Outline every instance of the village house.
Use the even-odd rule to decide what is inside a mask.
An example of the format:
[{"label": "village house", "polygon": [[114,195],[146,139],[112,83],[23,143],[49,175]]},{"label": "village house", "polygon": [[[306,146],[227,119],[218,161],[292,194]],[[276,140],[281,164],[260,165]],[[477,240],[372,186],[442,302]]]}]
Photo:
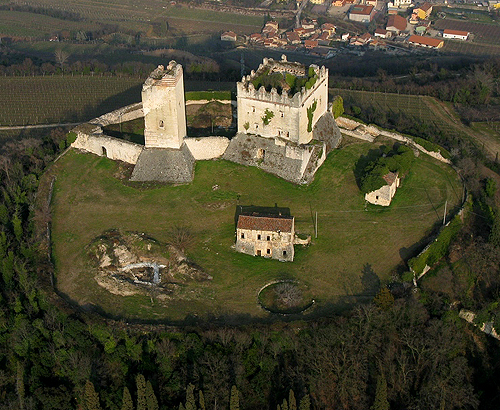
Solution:
[{"label": "village house", "polygon": [[429,37],[416,35],[412,35],[408,40],[409,44],[428,48],[432,48],[437,49],[442,48],[444,44],[444,40]]},{"label": "village house", "polygon": [[375,9],[377,5],[377,0],[366,0],[365,3],[366,5],[370,5],[374,7]]},{"label": "village house", "polygon": [[393,3],[394,6],[398,8],[406,8],[410,7],[413,3],[412,0],[394,0]]},{"label": "village house", "polygon": [[294,225],[294,217],[277,215],[278,216],[268,215],[264,216],[256,214],[250,215],[239,215],[237,223],[236,236],[236,251],[255,256],[259,256],[286,261],[293,261],[294,255],[294,249],[293,245],[295,236]]},{"label": "village house", "polygon": [[222,33],[220,38],[221,38],[222,41],[230,41],[235,42],[237,39],[237,34],[231,31],[227,31],[223,33]]},{"label": "village house", "polygon": [[321,25],[321,29],[323,33],[327,32],[329,36],[335,34],[336,28],[336,26],[330,23],[325,23]]},{"label": "village house", "polygon": [[333,6],[336,7],[342,7],[346,4],[346,0],[336,0],[333,2]]},{"label": "village house", "polygon": [[301,42],[299,35],[295,32],[287,32],[286,35],[287,39],[289,44],[300,44]]},{"label": "village house", "polygon": [[407,20],[403,17],[399,15],[395,14],[397,15],[393,15],[389,16],[388,22],[386,28],[386,30],[395,34],[399,36],[400,32],[405,31],[407,27]]},{"label": "village house", "polygon": [[421,5],[413,10],[413,14],[415,14],[420,20],[424,20],[428,18],[432,12],[433,6],[429,3],[426,2]]},{"label": "village house", "polygon": [[390,36],[391,33],[386,30],[381,28],[377,28],[374,33],[374,35],[375,37],[384,38],[384,39]]},{"label": "village house", "polygon": [[356,5],[351,8],[349,15],[349,19],[355,21],[363,23],[367,23],[371,22],[374,17],[375,13],[375,8],[371,5]]},{"label": "village house", "polygon": [[400,179],[397,173],[390,172],[382,177],[387,184],[374,191],[365,194],[365,200],[373,204],[378,205],[385,206],[389,206],[396,191],[400,184]]},{"label": "village house", "polygon": [[466,41],[469,37],[470,33],[465,31],[461,31],[448,29],[443,30],[443,38],[452,39],[458,39]]}]

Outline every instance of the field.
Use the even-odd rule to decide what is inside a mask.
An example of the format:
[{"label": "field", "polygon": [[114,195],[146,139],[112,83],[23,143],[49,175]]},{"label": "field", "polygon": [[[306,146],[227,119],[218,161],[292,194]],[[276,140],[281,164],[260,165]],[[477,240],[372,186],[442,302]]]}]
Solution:
[{"label": "field", "polygon": [[129,78],[90,76],[45,76],[41,77],[0,77],[0,125],[5,126],[84,121],[126,105],[140,101],[140,89],[143,80],[138,78]]},{"label": "field", "polygon": [[444,52],[467,55],[484,56],[496,56],[500,55],[500,45],[475,43],[467,41],[467,42],[462,41],[458,40],[446,40],[443,49]]},{"label": "field", "polygon": [[435,28],[440,30],[447,29],[466,31],[473,33],[475,42],[482,42],[497,45],[500,37],[500,24],[488,24],[465,21],[445,19],[439,19],[434,25]]},{"label": "field", "polygon": [[362,106],[371,106],[379,108],[382,112],[391,111],[395,113],[400,112],[417,120],[421,123],[432,124],[442,131],[444,135],[450,138],[455,138],[464,136],[464,132],[458,118],[453,116],[452,110],[444,104],[431,97],[390,93],[375,92],[339,89],[331,89],[332,94],[338,94],[342,96],[344,100],[344,104],[359,104]]},{"label": "field", "polygon": [[[190,185],[145,187],[128,185],[116,178],[120,166],[106,158],[71,151],[56,164],[54,171],[57,175],[53,201],[53,250],[56,263],[58,288],[78,303],[96,305],[116,316],[180,320],[191,314],[205,316],[210,314],[246,317],[262,317],[266,315],[257,304],[257,291],[273,279],[294,278],[307,286],[316,302],[313,314],[327,314],[348,304],[371,299],[379,281],[387,283],[403,260],[411,256],[435,223],[442,219],[445,200],[450,210],[459,203],[462,195],[460,182],[452,168],[422,155],[417,159],[390,207],[386,209],[366,205],[354,180],[353,167],[358,158],[372,148],[372,144],[351,142],[341,149],[331,153],[310,186],[296,186],[253,167],[246,167],[223,161],[200,161],[196,164],[195,179]],[[89,271],[89,264],[85,247],[97,236],[109,229],[144,232],[164,243],[174,227],[186,227],[193,233],[194,243],[187,250],[188,257],[213,277],[212,281],[189,286],[165,305],[144,296],[115,297],[97,285]],[[236,253],[231,247],[234,243],[235,217],[237,205],[252,205],[289,207],[296,220],[296,233],[313,234],[313,244],[307,248],[296,247],[296,257],[294,263],[284,263]],[[318,237],[314,238],[313,215],[318,212]]]}]

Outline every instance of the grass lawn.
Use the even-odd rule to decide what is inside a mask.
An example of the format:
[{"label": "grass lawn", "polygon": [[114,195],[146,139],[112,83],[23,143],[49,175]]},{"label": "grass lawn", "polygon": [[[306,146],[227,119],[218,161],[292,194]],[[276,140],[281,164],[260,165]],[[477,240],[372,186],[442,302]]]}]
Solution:
[{"label": "grass lawn", "polygon": [[[120,165],[106,158],[71,151],[56,164],[57,177],[53,201],[53,247],[59,289],[81,304],[95,304],[113,314],[128,317],[183,319],[187,314],[244,315],[263,317],[268,316],[257,304],[257,291],[269,281],[281,278],[296,279],[307,286],[315,300],[316,312],[338,306],[343,300],[357,296],[371,297],[374,293],[373,280],[387,283],[412,246],[428,234],[433,225],[443,217],[444,202],[448,199],[448,210],[459,203],[461,196],[461,184],[452,168],[421,154],[388,208],[372,206],[367,207],[354,179],[353,169],[355,161],[374,145],[366,143],[353,143],[330,154],[310,186],[298,186],[252,167],[246,167],[224,161],[199,161],[196,166],[194,183],[181,186],[161,186],[146,189],[130,186],[113,177]],[[161,241],[167,241],[169,231],[175,226],[188,226],[195,236],[195,242],[187,251],[188,256],[213,277],[212,281],[192,284],[184,288],[166,304],[152,303],[149,297],[136,296],[122,297],[114,296],[98,286],[93,278],[85,248],[98,235],[111,228],[144,232]],[[289,207],[296,220],[296,231],[313,235],[312,245],[307,248],[296,247],[295,262],[287,263],[239,254],[233,250],[236,206],[241,205],[275,206]],[[314,238],[313,215],[318,212],[318,238]],[[211,189],[218,183],[220,190]]]}]

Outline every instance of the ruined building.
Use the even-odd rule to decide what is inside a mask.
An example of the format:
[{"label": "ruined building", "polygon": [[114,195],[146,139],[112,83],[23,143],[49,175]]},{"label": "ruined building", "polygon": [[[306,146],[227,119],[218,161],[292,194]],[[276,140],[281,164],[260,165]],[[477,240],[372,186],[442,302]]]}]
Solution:
[{"label": "ruined building", "polygon": [[[186,183],[193,180],[195,160],[222,158],[245,165],[255,166],[295,183],[309,183],[331,149],[336,148],[341,141],[341,134],[328,107],[328,69],[312,65],[308,67],[296,62],[289,62],[284,55],[280,61],[265,58],[258,70],[243,78],[237,85],[237,115],[238,133],[232,138],[207,136],[199,138],[187,138],[187,134],[183,77],[182,66],[172,60],[167,67],[160,66],[152,72],[143,85],[141,102],[104,115],[74,129],[78,137],[72,146],[103,156],[136,164],[130,180],[137,181],[155,181],[173,183]],[[134,119],[144,116],[145,126],[145,146],[104,135],[102,126]]]}]

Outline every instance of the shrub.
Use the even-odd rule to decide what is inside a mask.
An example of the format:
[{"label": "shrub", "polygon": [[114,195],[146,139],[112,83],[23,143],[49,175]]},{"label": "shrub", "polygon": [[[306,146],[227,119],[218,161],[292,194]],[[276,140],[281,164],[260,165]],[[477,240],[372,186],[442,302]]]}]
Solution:
[{"label": "shrub", "polygon": [[337,118],[343,114],[344,112],[343,100],[341,96],[340,97],[339,95],[335,97],[332,104],[332,113],[335,119],[336,118]]}]

